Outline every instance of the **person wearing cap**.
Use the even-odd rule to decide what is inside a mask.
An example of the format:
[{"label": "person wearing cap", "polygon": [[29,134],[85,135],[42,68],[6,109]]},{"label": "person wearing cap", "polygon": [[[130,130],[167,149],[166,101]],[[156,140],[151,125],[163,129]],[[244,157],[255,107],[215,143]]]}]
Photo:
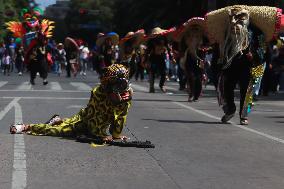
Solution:
[{"label": "person wearing cap", "polygon": [[189,90],[189,96],[188,101],[190,102],[194,101],[198,101],[201,93],[202,87],[202,78],[204,71],[204,56],[204,52],[202,52],[201,48],[203,44],[203,39],[205,31],[205,23],[204,18],[195,17],[190,19],[182,25],[178,31],[177,30],[176,40],[180,42],[180,45],[184,55],[180,61],[180,65],[183,69],[186,75],[188,80]]},{"label": "person wearing cap", "polygon": [[63,43],[59,43],[57,46],[56,53],[55,61],[58,67],[58,73],[56,73],[60,76],[61,75],[63,70],[65,66],[66,64],[67,66],[66,57],[66,51],[65,51]]},{"label": "person wearing cap", "polygon": [[[92,90],[90,100],[86,107],[82,109],[76,114],[69,118],[61,119],[59,115],[54,115],[47,123],[41,124],[15,124],[10,127],[11,134],[22,133],[27,133],[33,135],[62,136],[67,137],[85,135],[102,138],[103,140],[126,139],[127,137],[121,135],[125,124],[133,93],[133,91],[129,85],[129,74],[127,69],[122,65],[118,64],[114,64],[106,68],[105,68],[101,77],[101,84]],[[107,130],[110,132],[108,136]]]},{"label": "person wearing cap", "polygon": [[248,114],[251,110],[253,95],[255,86],[259,83],[264,71],[264,69],[266,42],[270,41],[278,30],[281,13],[281,10],[274,7],[260,6],[255,6],[235,5],[227,7],[208,13],[205,18],[209,37],[211,38],[212,42],[218,43],[219,47],[219,59],[218,64],[221,65],[221,68],[218,86],[218,94],[219,104],[223,106],[224,115],[221,120],[223,123],[227,123],[234,115],[236,111],[236,106],[234,100],[234,90],[237,83],[239,84],[240,90],[240,107],[239,116],[241,125],[248,125]]},{"label": "person wearing cap", "polygon": [[147,67],[149,71],[149,84],[150,82],[149,91],[151,93],[155,93],[155,88],[154,86],[155,78],[159,72],[160,75],[160,79],[159,86],[162,92],[166,92],[165,84],[166,78],[166,63],[165,61],[168,42],[167,35],[173,32],[174,31],[173,29],[165,30],[162,29],[158,27],[157,27],[152,30],[152,31],[148,38],[147,44],[147,48],[146,57]]},{"label": "person wearing cap", "polygon": [[136,32],[128,32],[125,37],[120,40],[120,64],[122,64],[126,66],[129,70],[130,74],[130,79],[135,74],[137,66],[136,63],[137,59],[137,55],[136,50],[142,42],[144,38],[145,32],[144,30],[139,30]]}]

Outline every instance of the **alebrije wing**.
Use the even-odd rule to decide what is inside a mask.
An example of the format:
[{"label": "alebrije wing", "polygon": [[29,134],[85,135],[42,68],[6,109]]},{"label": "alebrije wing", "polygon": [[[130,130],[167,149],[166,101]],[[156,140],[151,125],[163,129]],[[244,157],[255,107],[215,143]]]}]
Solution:
[{"label": "alebrije wing", "polygon": [[4,24],[6,25],[8,30],[13,33],[13,36],[17,38],[22,38],[26,32],[24,27],[23,26],[21,22],[11,21]]},{"label": "alebrije wing", "polygon": [[41,28],[43,29],[41,29],[43,34],[48,38],[52,37],[52,31],[54,28],[54,22],[46,19],[43,19],[41,24]]}]

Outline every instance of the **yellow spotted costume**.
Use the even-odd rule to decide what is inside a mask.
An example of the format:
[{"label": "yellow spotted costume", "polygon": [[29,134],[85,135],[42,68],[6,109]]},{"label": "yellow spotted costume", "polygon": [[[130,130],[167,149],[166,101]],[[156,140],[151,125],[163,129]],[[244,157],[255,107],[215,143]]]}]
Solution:
[{"label": "yellow spotted costume", "polygon": [[86,134],[98,137],[103,137],[107,136],[107,130],[109,127],[109,132],[113,137],[118,138],[122,132],[124,126],[126,122],[127,113],[129,108],[131,104],[131,101],[125,101],[118,104],[114,104],[109,97],[104,87],[105,86],[112,81],[117,78],[128,78],[128,72],[126,68],[121,65],[113,65],[108,67],[104,74],[101,78],[101,85],[96,88],[92,90],[90,99],[88,104],[86,108],[81,109],[78,113],[69,118],[63,120],[63,122],[57,125],[43,124],[31,124],[30,130],[30,134],[35,135],[63,136],[71,136],[83,134],[88,133]]}]

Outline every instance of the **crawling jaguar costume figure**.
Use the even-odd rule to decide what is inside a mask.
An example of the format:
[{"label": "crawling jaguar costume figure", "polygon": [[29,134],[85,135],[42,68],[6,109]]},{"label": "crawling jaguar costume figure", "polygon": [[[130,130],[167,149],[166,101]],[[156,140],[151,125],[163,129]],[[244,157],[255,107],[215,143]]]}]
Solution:
[{"label": "crawling jaguar costume figure", "polygon": [[[84,135],[92,136],[102,138],[103,140],[122,139],[126,139],[121,134],[126,121],[128,110],[130,106],[133,92],[129,84],[129,74],[127,69],[123,65],[114,64],[104,69],[103,75],[101,77],[101,84],[92,90],[90,100],[86,107],[82,109],[76,114],[69,118],[62,119],[57,115],[53,116],[46,124],[28,124],[30,125],[20,124],[11,126],[10,131],[12,134],[19,133],[26,133],[35,135],[63,136],[67,137],[71,136]],[[106,133],[108,128],[110,135]]]}]

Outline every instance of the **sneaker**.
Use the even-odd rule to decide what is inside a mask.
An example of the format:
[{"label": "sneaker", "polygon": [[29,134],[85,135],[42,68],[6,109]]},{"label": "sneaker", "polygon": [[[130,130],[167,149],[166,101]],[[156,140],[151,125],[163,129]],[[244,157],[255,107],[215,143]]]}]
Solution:
[{"label": "sneaker", "polygon": [[154,88],[150,88],[149,91],[149,93],[155,93],[155,89]]},{"label": "sneaker", "polygon": [[52,126],[62,123],[62,120],[59,115],[56,114],[52,116],[45,124],[48,124]]},{"label": "sneaker", "polygon": [[192,99],[194,98],[189,96],[188,101],[189,102],[193,102],[194,99]]},{"label": "sneaker", "polygon": [[19,72],[18,75],[21,76],[22,76],[22,72]]},{"label": "sneaker", "polygon": [[200,100],[198,98],[194,98],[193,101],[194,102],[198,102]]},{"label": "sneaker", "polygon": [[240,124],[243,125],[248,125],[248,119],[246,118],[241,118],[240,120]]},{"label": "sneaker", "polygon": [[43,85],[47,85],[48,83],[48,81],[43,81]]},{"label": "sneaker", "polygon": [[161,86],[163,87],[160,87],[160,88],[163,93],[167,93],[166,92],[165,86]]},{"label": "sneaker", "polygon": [[31,85],[35,85],[35,84],[34,80],[30,80]]},{"label": "sneaker", "polygon": [[221,123],[228,123],[228,121],[232,118],[233,118],[235,113],[231,113],[233,114],[226,114],[222,117],[221,121],[223,122]]},{"label": "sneaker", "polygon": [[83,75],[86,76],[86,72],[84,72]]}]

